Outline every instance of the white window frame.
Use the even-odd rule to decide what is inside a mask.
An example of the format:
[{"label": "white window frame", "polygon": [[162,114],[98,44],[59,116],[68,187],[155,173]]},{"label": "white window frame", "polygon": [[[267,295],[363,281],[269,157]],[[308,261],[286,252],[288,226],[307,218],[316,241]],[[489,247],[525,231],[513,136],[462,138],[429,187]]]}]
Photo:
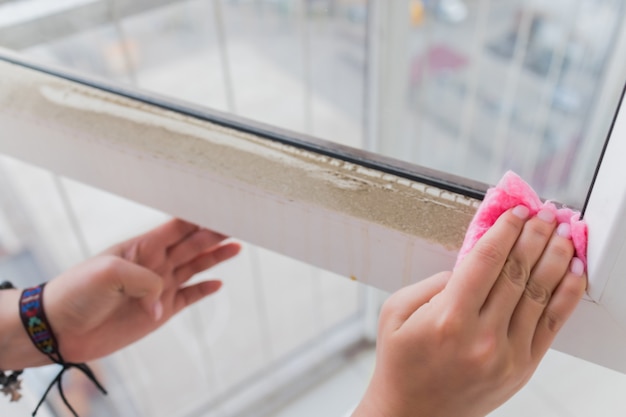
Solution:
[{"label": "white window frame", "polygon": [[[467,224],[478,204],[478,198],[486,186],[407,164],[210,111],[72,75],[59,76],[58,70],[40,67],[10,52],[0,50],[0,152],[208,227],[391,292],[439,271],[452,268]],[[585,215],[590,225],[589,260],[590,285],[588,294],[561,333],[555,345],[556,349],[626,373],[626,305],[619,304],[626,282],[619,272],[626,270],[625,221],[619,217],[626,204],[626,178],[619,180],[620,156],[626,153],[626,110],[620,111]],[[281,143],[281,138],[288,138],[292,144]]]}]

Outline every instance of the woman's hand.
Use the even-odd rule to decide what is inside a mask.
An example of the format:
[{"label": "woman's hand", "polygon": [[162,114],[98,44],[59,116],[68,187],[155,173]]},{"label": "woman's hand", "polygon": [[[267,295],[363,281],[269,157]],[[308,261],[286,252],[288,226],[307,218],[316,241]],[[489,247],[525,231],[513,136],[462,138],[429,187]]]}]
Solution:
[{"label": "woman's hand", "polygon": [[145,234],[119,244],[67,271],[48,283],[44,292],[44,307],[50,323],[58,341],[60,351],[67,362],[84,362],[110,354],[141,338],[157,328],[179,311],[204,297],[217,291],[221,285],[221,281],[207,281],[185,286],[192,276],[236,255],[241,247],[236,243],[223,243],[227,236],[175,219]]},{"label": "woman's hand", "polygon": [[557,225],[553,214],[546,210],[529,220],[527,208],[520,206],[503,214],[454,271],[442,273],[399,291],[390,297],[383,307],[380,319],[376,369],[367,393],[352,417],[464,417],[483,416],[505,402],[528,381],[561,327],[573,311],[584,293],[586,286],[583,263],[575,257],[568,225]]}]

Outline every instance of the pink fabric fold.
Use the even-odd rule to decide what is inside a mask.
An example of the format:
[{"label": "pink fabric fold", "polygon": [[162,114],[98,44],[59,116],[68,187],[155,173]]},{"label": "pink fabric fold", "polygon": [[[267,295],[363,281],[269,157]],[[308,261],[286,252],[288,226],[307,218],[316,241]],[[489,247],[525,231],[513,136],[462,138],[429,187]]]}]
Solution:
[{"label": "pink fabric fold", "polygon": [[476,243],[505,211],[519,205],[523,205],[529,208],[531,215],[535,215],[540,209],[546,209],[555,213],[558,223],[568,223],[571,227],[571,236],[575,250],[576,256],[582,260],[586,269],[587,261],[586,255],[588,230],[586,223],[580,219],[580,213],[568,208],[558,208],[549,201],[543,203],[533,189],[515,173],[508,171],[496,186],[488,190],[484,199],[469,226],[461,249],[457,259],[457,266]]}]

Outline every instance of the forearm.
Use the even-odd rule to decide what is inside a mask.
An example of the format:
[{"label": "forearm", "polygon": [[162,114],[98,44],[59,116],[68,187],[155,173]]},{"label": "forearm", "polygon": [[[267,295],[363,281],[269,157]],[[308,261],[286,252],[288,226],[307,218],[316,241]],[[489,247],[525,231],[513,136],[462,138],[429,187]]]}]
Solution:
[{"label": "forearm", "polygon": [[22,324],[19,314],[19,304],[20,290],[14,289],[0,291],[0,370],[14,370],[45,365],[52,362],[45,355],[38,351],[29,338]]}]

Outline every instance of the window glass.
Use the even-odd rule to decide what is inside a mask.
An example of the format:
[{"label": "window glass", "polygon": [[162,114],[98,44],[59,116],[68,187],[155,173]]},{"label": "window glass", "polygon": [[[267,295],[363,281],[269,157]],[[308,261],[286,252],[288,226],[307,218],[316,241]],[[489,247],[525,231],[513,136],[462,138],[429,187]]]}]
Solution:
[{"label": "window glass", "polygon": [[625,58],[616,48],[624,36],[621,17],[625,6],[622,1],[581,1],[411,1],[413,14],[410,22],[406,114],[402,129],[412,144],[410,151],[413,162],[491,183],[495,182],[508,168],[517,171],[543,195],[578,207],[582,203],[605,136],[614,113],[624,81]]},{"label": "window glass", "polygon": [[494,184],[507,168],[517,171],[544,196],[581,207],[599,152],[613,115],[624,81],[625,57],[617,52],[626,44],[623,24],[624,0],[527,1],[515,0],[406,0],[395,2],[355,0],[277,1],[194,0],[129,6],[126,1],[105,2],[77,0],[46,8],[31,0],[1,3],[0,44],[43,59],[214,108],[355,147],[365,148],[406,161]]}]

